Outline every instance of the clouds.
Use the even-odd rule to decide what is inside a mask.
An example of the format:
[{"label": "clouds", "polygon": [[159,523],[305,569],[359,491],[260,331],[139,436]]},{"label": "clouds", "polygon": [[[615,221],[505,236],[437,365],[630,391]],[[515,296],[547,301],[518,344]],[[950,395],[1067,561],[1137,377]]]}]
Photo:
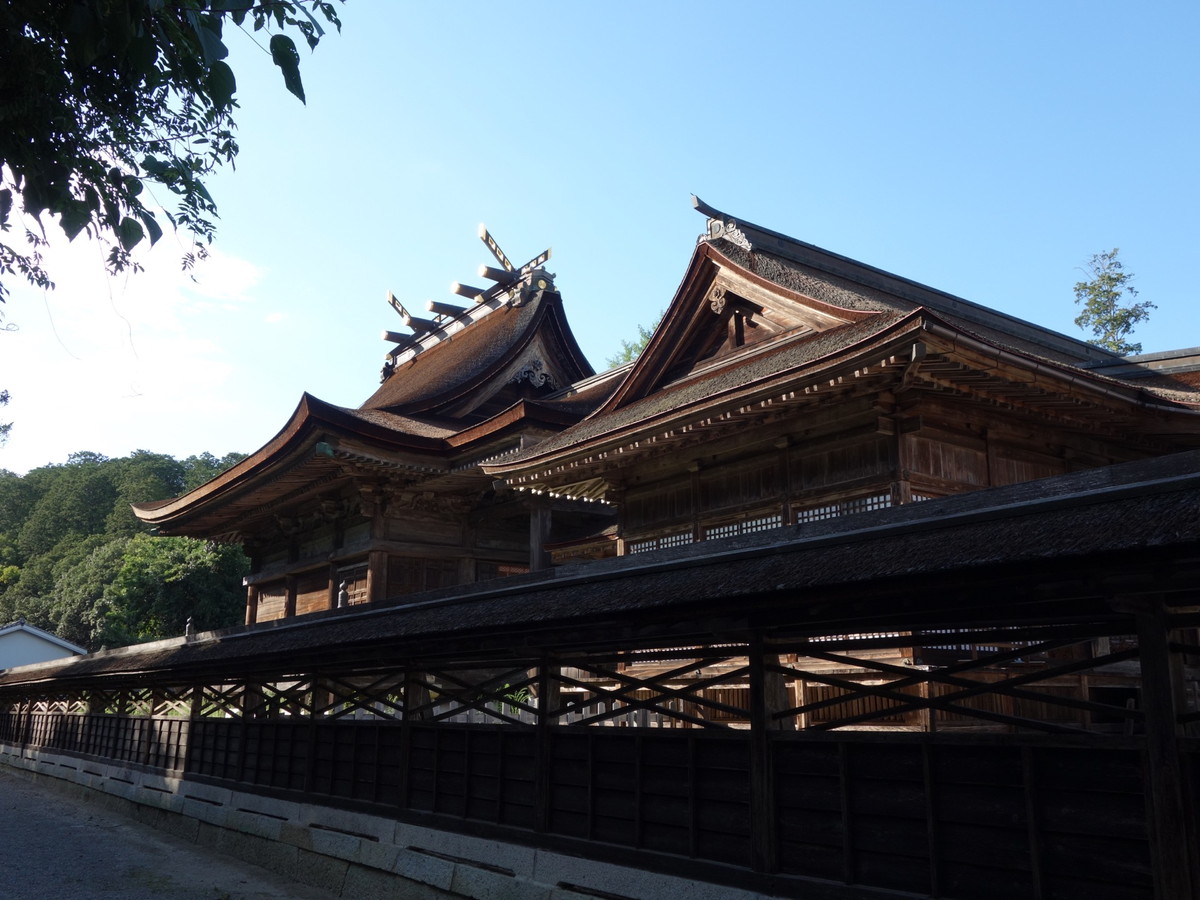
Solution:
[{"label": "clouds", "polygon": [[16,329],[0,335],[0,383],[13,397],[2,418],[15,423],[8,445],[0,449],[0,467],[20,471],[65,459],[69,453],[86,449],[114,456],[142,448],[181,455],[246,445],[245,398],[236,388],[240,377],[248,379],[227,337],[264,319],[258,292],[265,272],[255,265],[214,248],[192,274],[181,272],[181,246],[169,237],[141,256],[142,273],[106,274],[100,247],[84,240],[52,247],[45,260],[57,289],[43,293],[12,281],[13,295],[4,312]]}]

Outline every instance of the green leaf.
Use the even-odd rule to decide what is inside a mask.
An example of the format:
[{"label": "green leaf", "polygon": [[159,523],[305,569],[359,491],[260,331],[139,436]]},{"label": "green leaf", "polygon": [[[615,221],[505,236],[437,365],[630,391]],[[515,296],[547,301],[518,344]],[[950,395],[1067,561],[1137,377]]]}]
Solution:
[{"label": "green leaf", "polygon": [[158,57],[158,47],[156,42],[150,35],[143,35],[133,39],[129,47],[127,55],[130,64],[134,71],[144,78],[152,73]]},{"label": "green leaf", "polygon": [[135,246],[142,240],[144,233],[140,224],[134,219],[127,217],[122,219],[117,229],[117,234],[122,247],[127,251],[131,250]]},{"label": "green leaf", "polygon": [[13,205],[13,199],[11,189],[0,190],[0,224],[6,223]]},{"label": "green leaf", "polygon": [[273,62],[281,69],[287,89],[302,101],[306,103],[305,96],[299,72],[299,55],[294,43],[291,38],[283,34],[276,34],[271,37],[270,46]]},{"label": "green leaf", "polygon": [[101,197],[106,216],[106,225],[111,228],[117,223],[120,217],[120,210],[107,191]]},{"label": "green leaf", "polygon": [[221,60],[225,59],[228,55],[228,50],[218,33],[209,27],[203,24],[196,30],[201,42],[205,60],[210,66]]},{"label": "green leaf", "polygon": [[214,104],[218,109],[230,106],[236,89],[236,82],[234,74],[229,65],[222,61],[217,61],[211,66],[208,76],[208,86]]},{"label": "green leaf", "polygon": [[162,236],[163,231],[150,211],[142,210],[137,213],[138,217],[145,227],[149,235],[152,247]]},{"label": "green leaf", "polygon": [[[306,7],[301,4],[299,9],[309,20],[318,36],[324,36],[325,32],[319,22]],[[310,39],[310,46],[315,46],[316,41]]]},{"label": "green leaf", "polygon": [[225,58],[229,52],[221,40],[220,29],[220,19],[209,16],[202,18],[195,12],[189,9],[185,14],[200,43],[205,64],[210,66],[215,62]]},{"label": "green leaf", "polygon": [[75,202],[64,208],[61,215],[60,225],[71,242],[87,226],[91,219],[91,213],[83,201]]}]

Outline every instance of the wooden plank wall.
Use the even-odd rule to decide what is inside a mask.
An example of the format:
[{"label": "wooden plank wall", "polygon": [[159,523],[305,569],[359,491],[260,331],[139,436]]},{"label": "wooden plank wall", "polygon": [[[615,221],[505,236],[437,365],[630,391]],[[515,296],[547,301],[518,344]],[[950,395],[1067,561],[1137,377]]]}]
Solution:
[{"label": "wooden plank wall", "polygon": [[[146,717],[0,711],[0,742],[131,764],[194,778],[396,815],[429,815],[449,829],[477,822],[513,837],[540,832],[591,846],[601,859],[615,847],[653,867],[656,861],[688,859],[736,867],[753,880],[766,875],[801,894],[805,878],[966,900],[1021,897],[1145,900],[1154,896],[1146,818],[1140,738],[1091,742],[1042,736],[973,737],[900,734],[770,732],[768,746],[773,792],[768,812],[778,871],[755,874],[756,827],[752,809],[752,744],[749,732],[636,728],[552,727],[542,752],[536,726],[439,724],[397,721]],[[1200,770],[1200,745],[1188,745],[1188,766]],[[546,754],[547,771],[538,778],[539,751]]]}]

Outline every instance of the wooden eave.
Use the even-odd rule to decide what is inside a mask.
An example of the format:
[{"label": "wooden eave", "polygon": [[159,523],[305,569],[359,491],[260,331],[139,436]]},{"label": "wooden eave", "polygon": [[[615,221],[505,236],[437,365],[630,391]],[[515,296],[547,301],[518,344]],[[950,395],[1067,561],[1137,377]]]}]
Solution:
[{"label": "wooden eave", "polygon": [[663,318],[622,384],[593,415],[600,416],[642,399],[661,385],[667,373],[678,364],[693,344],[691,338],[708,324],[711,314],[704,300],[705,294],[720,280],[738,287],[753,300],[768,295],[785,304],[793,304],[800,310],[808,309],[813,316],[825,320],[827,327],[859,321],[874,313],[841,308],[801,294],[771,282],[731,260],[710,243],[702,242],[696,247],[684,277]]},{"label": "wooden eave", "polygon": [[[751,417],[778,414],[789,408],[822,399],[848,382],[897,377],[910,362],[912,346],[919,338],[925,321],[919,313],[912,313],[862,342],[757,381],[703,397],[694,402],[608,430],[543,454],[535,448],[513,463],[484,464],[484,470],[516,487],[547,479],[557,484],[574,481],[573,470],[584,480],[605,469],[649,453],[669,452],[674,447],[712,438],[728,429],[743,429]],[[716,372],[735,369],[764,354],[779,352],[810,335],[803,335],[727,360],[681,380],[680,384],[713,377]]]},{"label": "wooden eave", "polygon": [[443,439],[408,434],[366,420],[305,393],[288,423],[280,432],[258,451],[194,490],[177,498],[132,505],[135,516],[164,534],[184,534],[202,537],[219,537],[240,529],[237,524],[266,509],[291,500],[317,483],[328,484],[350,463],[427,473],[446,468],[443,460],[448,446]]},{"label": "wooden eave", "polygon": [[485,443],[530,429],[557,432],[579,421],[582,416],[529,400],[521,400],[487,420],[457,433],[446,439],[448,446],[458,450],[470,449],[476,445]]},{"label": "wooden eave", "polygon": [[1139,421],[1138,437],[1145,433],[1145,419],[1152,416],[1158,421],[1151,434],[1195,434],[1200,438],[1200,408],[1166,399],[1145,388],[1073,366],[1035,357],[976,338],[949,324],[932,313],[927,313],[927,357],[921,364],[918,375],[929,383],[1058,419],[1085,428],[1107,431],[1119,430]]},{"label": "wooden eave", "polygon": [[[620,462],[627,464],[640,457],[674,451],[701,440],[712,440],[726,431],[743,430],[752,420],[785,414],[790,407],[821,401],[833,392],[878,386],[881,378],[899,379],[974,396],[1083,430],[1129,436],[1134,422],[1144,427],[1147,416],[1156,416],[1156,434],[1193,434],[1200,444],[1200,412],[1178,404],[1171,404],[1142,389],[1063,364],[1038,359],[964,333],[928,310],[916,310],[875,335],[821,358],[658,415],[646,417],[544,453],[534,449],[516,461],[485,464],[485,470],[515,486],[559,486],[585,482]],[[710,377],[717,368],[735,368],[756,358],[756,352],[681,380]],[[760,350],[764,353],[784,349],[783,343]]]}]

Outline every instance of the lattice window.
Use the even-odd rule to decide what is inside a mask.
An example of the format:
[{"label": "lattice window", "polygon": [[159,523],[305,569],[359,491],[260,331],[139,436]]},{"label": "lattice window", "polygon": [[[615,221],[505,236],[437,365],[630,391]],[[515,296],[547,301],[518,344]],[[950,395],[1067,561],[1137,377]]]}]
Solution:
[{"label": "lattice window", "polygon": [[902,633],[897,631],[888,631],[884,632],[870,632],[838,634],[814,636],[809,639],[814,642],[842,642],[854,640],[889,638],[901,637]]},{"label": "lattice window", "polygon": [[735,522],[706,527],[704,531],[704,537],[706,540],[715,539],[737,535],[741,533],[740,524]]},{"label": "lattice window", "polygon": [[910,502],[921,502],[929,500],[936,499],[933,495],[914,493],[910,494]]},{"label": "lattice window", "polygon": [[796,523],[802,523],[830,519],[842,516],[888,508],[892,506],[891,494],[884,493],[851,499],[835,503],[826,504],[796,511]]},{"label": "lattice window", "polygon": [[779,513],[741,521],[732,522],[709,526],[704,529],[704,539],[708,540],[740,535],[768,530],[782,526],[783,520]]},{"label": "lattice window", "polygon": [[654,538],[629,542],[626,546],[627,555],[689,544],[693,542],[692,533],[688,531],[674,534],[664,535]]},{"label": "lattice window", "polygon": [[846,501],[844,505],[844,514],[850,514],[887,508],[892,505],[890,494],[879,494]]},{"label": "lattice window", "polygon": [[809,522],[835,518],[841,515],[841,508],[839,504],[829,504],[821,506],[797,511],[796,518],[797,522]]}]

